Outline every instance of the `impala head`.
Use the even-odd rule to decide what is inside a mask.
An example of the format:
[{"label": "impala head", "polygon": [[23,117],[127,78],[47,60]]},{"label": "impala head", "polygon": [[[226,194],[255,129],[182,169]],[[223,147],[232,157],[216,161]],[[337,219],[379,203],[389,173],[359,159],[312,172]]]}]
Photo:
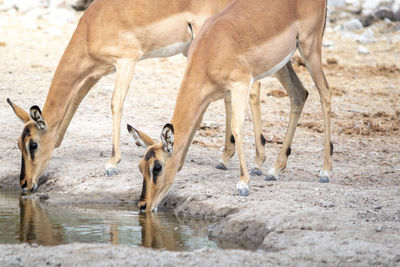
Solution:
[{"label": "impala head", "polygon": [[24,191],[27,191],[36,189],[39,176],[44,170],[46,168],[50,158],[52,150],[52,143],[47,140],[46,141],[47,125],[38,106],[32,106],[29,114],[24,110],[7,99],[7,101],[13,109],[15,113],[25,124],[21,135],[18,141],[18,146],[22,154],[22,158],[20,180],[20,185]]},{"label": "impala head", "polygon": [[145,155],[140,161],[139,166],[140,171],[143,177],[143,184],[141,196],[138,205],[141,210],[152,211],[157,208],[159,203],[168,191],[171,185],[167,178],[166,162],[173,152],[174,136],[174,130],[172,124],[166,124],[163,128],[161,134],[161,142],[157,143],[151,138],[142,132],[135,129],[131,126],[127,125],[129,133],[131,134],[138,146],[143,146],[147,148]]}]

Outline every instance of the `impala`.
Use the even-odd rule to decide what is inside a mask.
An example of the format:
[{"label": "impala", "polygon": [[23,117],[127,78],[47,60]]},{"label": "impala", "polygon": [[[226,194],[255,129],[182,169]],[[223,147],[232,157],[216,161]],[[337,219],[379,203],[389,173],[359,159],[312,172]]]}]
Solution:
[{"label": "impala", "polygon": [[240,196],[249,195],[249,176],[243,151],[242,126],[244,121],[246,104],[249,98],[251,85],[257,80],[275,73],[277,77],[288,93],[291,103],[289,124],[279,156],[264,180],[276,180],[277,176],[286,166],[294,133],[308,93],[292,68],[290,60],[298,47],[319,93],[324,117],[325,141],[324,161],[320,176],[319,182],[329,182],[329,175],[332,168],[331,156],[333,149],[330,139],[330,128],[331,92],[322,69],[321,49],[326,17],[326,0],[235,0],[226,9],[207,20],[189,49],[187,67],[179,91],[171,123],[164,126],[161,133],[161,142],[156,143],[148,136],[132,127],[127,127],[137,142],[148,146],[145,155],[140,161],[139,167],[143,177],[143,186],[139,206],[143,210],[154,211],[171,186],[177,173],[181,169],[194,134],[210,102],[229,95],[232,103],[232,115],[231,128],[237,148],[240,166],[240,179],[236,186]]},{"label": "impala", "polygon": [[[121,160],[120,141],[120,127],[123,105],[126,95],[134,73],[134,69],[137,62],[144,59],[158,57],[166,57],[182,53],[186,55],[189,46],[202,25],[207,18],[223,9],[232,0],[148,0],[144,1],[136,0],[98,0],[93,2],[83,15],[59,63],[55,73],[42,111],[38,106],[33,106],[29,113],[7,99],[16,114],[25,124],[17,145],[22,153],[20,184],[24,190],[30,190],[36,188],[39,177],[49,163],[54,149],[60,146],[70,122],[82,100],[101,77],[116,70],[116,78],[111,107],[113,119],[113,142],[111,156],[105,167],[107,174],[112,175],[117,172],[117,163]],[[232,149],[224,153],[221,161],[226,164]],[[228,139],[226,147],[232,148]]]}]

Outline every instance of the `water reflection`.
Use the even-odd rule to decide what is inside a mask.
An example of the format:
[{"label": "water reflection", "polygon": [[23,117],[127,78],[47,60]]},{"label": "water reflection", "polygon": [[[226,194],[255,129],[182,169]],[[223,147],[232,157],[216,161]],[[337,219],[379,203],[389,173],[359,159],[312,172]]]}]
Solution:
[{"label": "water reflection", "polygon": [[18,234],[19,238],[19,241],[29,243],[35,243],[41,245],[56,245],[64,243],[63,233],[64,231],[61,225],[58,224],[51,221],[48,215],[41,207],[38,200],[23,198],[21,197],[19,200],[20,212],[20,222]]},{"label": "water reflection", "polygon": [[180,245],[183,243],[182,238],[178,231],[175,230],[173,225],[169,224],[161,224],[157,214],[151,213],[146,213],[139,216],[139,223],[142,228],[142,246],[146,247],[159,248],[163,248],[174,251],[181,250]]},{"label": "water reflection", "polygon": [[21,196],[17,193],[0,192],[0,243],[14,244],[23,242],[49,246],[76,242],[89,243],[101,243],[122,244],[134,246],[140,246],[177,251],[182,250],[192,250],[204,247],[216,247],[216,244],[206,237],[203,222],[201,230],[187,226],[181,222],[173,215],[165,212],[140,214],[135,205],[117,205],[93,204],[66,206],[50,205],[32,196]]}]

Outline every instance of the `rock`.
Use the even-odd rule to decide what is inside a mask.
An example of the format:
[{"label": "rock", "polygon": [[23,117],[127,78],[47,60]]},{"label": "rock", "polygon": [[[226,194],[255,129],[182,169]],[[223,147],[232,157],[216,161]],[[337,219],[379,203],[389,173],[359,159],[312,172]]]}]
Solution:
[{"label": "rock", "polygon": [[377,232],[381,232],[383,229],[381,225],[377,225],[375,228],[376,233]]},{"label": "rock", "polygon": [[371,28],[369,28],[363,33],[357,41],[361,43],[362,44],[367,44],[376,42],[375,34]]},{"label": "rock", "polygon": [[21,13],[25,13],[33,9],[38,8],[42,8],[46,7],[46,5],[47,1],[43,0],[31,0],[27,1],[23,0],[4,0],[2,10],[15,9],[16,9]]},{"label": "rock", "polygon": [[372,25],[372,24],[376,19],[376,17],[372,15],[368,15],[361,17],[360,20],[363,26],[363,27],[367,27],[371,25]]},{"label": "rock", "polygon": [[67,0],[68,4],[73,8],[78,11],[82,11],[88,8],[88,6],[94,1],[92,0]]},{"label": "rock", "polygon": [[365,32],[361,34],[357,34],[352,32],[346,32],[346,30],[343,34],[344,37],[351,39],[361,44],[368,44],[376,42],[377,40],[375,37],[373,30],[370,28],[368,28],[368,29],[364,31]]},{"label": "rock", "polygon": [[392,21],[394,21],[394,16],[395,16],[393,12],[389,10],[385,9],[381,9],[376,12],[375,13],[375,17],[380,20],[388,19]]},{"label": "rock", "polygon": [[380,1],[378,0],[366,0],[361,3],[362,13],[368,15],[368,14],[372,14],[378,7],[380,5]]},{"label": "rock", "polygon": [[335,43],[332,41],[323,41],[323,46],[326,47],[330,48],[334,47]]},{"label": "rock", "polygon": [[342,29],[346,31],[352,31],[360,29],[364,26],[363,25],[360,21],[360,20],[354,18],[342,24]]},{"label": "rock", "polygon": [[329,208],[334,207],[334,204],[332,202],[328,201],[321,200],[320,203],[321,206],[325,208]]},{"label": "rock", "polygon": [[362,1],[362,0],[347,0],[345,1],[347,5],[348,4],[355,6],[360,6]]},{"label": "rock", "polygon": [[363,46],[359,46],[358,49],[358,53],[366,55],[371,53],[369,52],[371,51],[367,50],[369,49]]},{"label": "rock", "polygon": [[392,12],[395,13],[400,12],[400,0],[395,0],[392,5]]},{"label": "rock", "polygon": [[394,15],[393,20],[396,21],[400,21],[400,10],[398,10],[398,11],[394,13]]},{"label": "rock", "polygon": [[344,7],[346,5],[346,1],[344,0],[328,0],[328,6],[333,6]]}]

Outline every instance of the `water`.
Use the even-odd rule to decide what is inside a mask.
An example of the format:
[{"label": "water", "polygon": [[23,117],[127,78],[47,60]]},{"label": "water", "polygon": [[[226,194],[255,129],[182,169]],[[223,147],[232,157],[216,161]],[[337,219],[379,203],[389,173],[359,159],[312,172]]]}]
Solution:
[{"label": "water", "polygon": [[85,243],[98,243],[121,244],[133,246],[141,246],[175,251],[186,250],[193,250],[205,247],[217,247],[216,243],[208,239],[206,235],[207,223],[198,221],[189,225],[180,222],[176,216],[167,212],[149,213],[144,214],[140,213],[135,205],[88,204],[84,205],[50,205],[35,198],[24,197],[15,192],[0,192],[0,243],[4,244],[33,243],[48,246],[78,242]]}]

